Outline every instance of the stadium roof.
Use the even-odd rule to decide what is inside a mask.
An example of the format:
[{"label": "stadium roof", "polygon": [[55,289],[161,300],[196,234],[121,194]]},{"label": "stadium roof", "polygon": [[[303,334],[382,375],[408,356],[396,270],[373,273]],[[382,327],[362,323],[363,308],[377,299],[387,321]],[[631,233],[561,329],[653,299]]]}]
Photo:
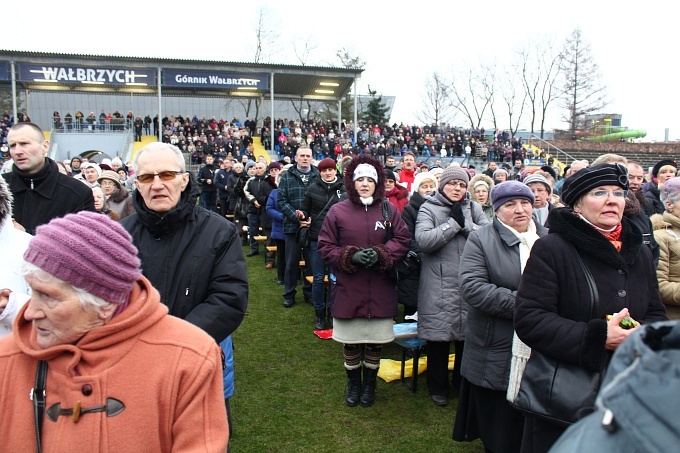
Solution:
[{"label": "stadium roof", "polygon": [[[175,95],[208,96],[224,95],[231,96],[271,96],[270,81],[273,74],[273,91],[276,99],[304,99],[335,101],[344,98],[350,90],[355,79],[360,77],[363,69],[259,63],[236,62],[116,56],[70,54],[0,50],[0,63],[14,62],[18,67],[39,66],[78,68],[123,68],[156,73],[160,69],[163,74],[162,92]],[[157,92],[156,84],[116,84],[104,82],[87,82],[56,80],[35,80],[17,77],[17,83],[25,88],[37,90],[137,92]],[[180,72],[200,75],[204,73],[240,75],[246,77],[250,74],[266,75],[269,79],[262,86],[243,91],[243,87],[225,86],[174,86],[166,73],[175,75]],[[6,80],[11,80],[11,74],[8,68]]]}]

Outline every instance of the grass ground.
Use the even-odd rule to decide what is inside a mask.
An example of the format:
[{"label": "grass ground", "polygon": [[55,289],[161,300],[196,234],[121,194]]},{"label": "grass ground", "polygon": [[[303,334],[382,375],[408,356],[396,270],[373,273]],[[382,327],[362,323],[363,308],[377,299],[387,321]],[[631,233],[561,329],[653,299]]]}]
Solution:
[{"label": "grass ground", "polygon": [[[234,335],[235,379],[236,390],[231,402],[234,432],[231,444],[232,452],[458,452],[483,452],[483,446],[478,442],[469,444],[453,443],[451,436],[457,400],[445,407],[437,407],[430,400],[425,385],[425,375],[421,373],[417,393],[413,394],[398,381],[387,383],[378,378],[376,404],[372,407],[347,407],[344,402],[346,380],[342,363],[342,346],[331,340],[320,340],[313,334],[314,314],[312,306],[305,304],[299,290],[296,305],[289,309],[282,308],[282,286],[276,285],[276,269],[265,270],[263,255],[247,258],[250,283],[250,296],[248,314]],[[400,348],[393,343],[384,348],[383,358],[400,359]]]}]

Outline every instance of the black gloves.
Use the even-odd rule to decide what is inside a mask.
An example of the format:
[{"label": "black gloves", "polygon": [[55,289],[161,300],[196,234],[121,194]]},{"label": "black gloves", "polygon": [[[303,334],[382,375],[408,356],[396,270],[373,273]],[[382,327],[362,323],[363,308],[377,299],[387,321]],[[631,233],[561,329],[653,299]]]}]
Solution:
[{"label": "black gloves", "polygon": [[351,260],[353,264],[359,265],[363,266],[367,268],[372,266],[377,263],[378,259],[378,255],[376,251],[372,249],[363,249],[353,254]]},{"label": "black gloves", "polygon": [[465,229],[465,217],[460,202],[454,202],[451,208],[450,212],[450,216],[460,225],[461,229]]}]

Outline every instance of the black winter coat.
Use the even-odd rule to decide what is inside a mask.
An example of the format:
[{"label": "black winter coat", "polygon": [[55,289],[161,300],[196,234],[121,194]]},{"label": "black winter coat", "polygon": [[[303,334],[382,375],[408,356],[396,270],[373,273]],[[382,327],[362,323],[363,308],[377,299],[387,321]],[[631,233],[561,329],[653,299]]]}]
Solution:
[{"label": "black winter coat", "polygon": [[[417,308],[420,272],[419,267],[417,271],[405,277],[400,276],[397,286],[398,296],[398,302],[405,305]],[[410,250],[416,252],[420,260],[422,253],[418,248],[415,239],[415,229],[418,212],[425,199],[418,192],[414,192],[411,196],[409,203],[404,209],[401,214],[402,218],[406,224],[411,238]]]},{"label": "black winter coat", "polygon": [[236,225],[219,215],[195,205],[199,192],[191,179],[175,209],[163,216],[148,209],[138,191],[134,192],[134,204],[137,212],[121,221],[122,226],[131,234],[134,244],[138,248],[143,273],[160,293],[162,302],[168,306],[170,314],[185,320],[204,330],[219,343],[235,331],[242,321],[247,307],[249,286],[245,261]]},{"label": "black winter coat", "polygon": [[31,175],[26,174],[13,165],[13,171],[2,175],[14,197],[13,212],[13,218],[26,229],[29,234],[34,235],[37,226],[45,224],[54,218],[60,217],[83,210],[94,211],[94,201],[91,188],[74,178],[59,173],[57,164],[49,158],[45,158],[47,164],[38,172]]},{"label": "black winter coat", "polygon": [[305,213],[306,217],[311,217],[312,221],[310,227],[310,236],[312,241],[316,241],[326,215],[331,206],[344,199],[345,191],[342,178],[338,177],[335,182],[329,184],[325,182],[319,177],[309,187],[305,193],[300,209]]},{"label": "black winter coat", "polygon": [[[203,166],[199,171],[198,176],[198,181],[201,185],[201,190],[204,192],[216,192],[217,188],[215,184],[215,177],[216,171],[215,166],[211,164]],[[209,185],[206,180],[210,180],[211,182]]]},{"label": "black winter coat", "polygon": [[[643,324],[667,319],[665,309],[661,301],[656,273],[649,248],[642,245],[641,231],[624,216],[622,220],[623,229],[621,234],[622,248],[620,252],[600,233],[575,215],[570,208],[557,208],[550,213],[550,234],[535,243],[524,271],[516,297],[514,319],[515,329],[520,339],[530,347],[551,357],[580,365],[590,371],[601,371],[610,357],[605,348],[607,333],[606,315],[615,313],[627,306],[632,317]],[[575,247],[594,277],[599,295],[599,308],[591,317],[591,299],[587,282],[571,245]]]}]

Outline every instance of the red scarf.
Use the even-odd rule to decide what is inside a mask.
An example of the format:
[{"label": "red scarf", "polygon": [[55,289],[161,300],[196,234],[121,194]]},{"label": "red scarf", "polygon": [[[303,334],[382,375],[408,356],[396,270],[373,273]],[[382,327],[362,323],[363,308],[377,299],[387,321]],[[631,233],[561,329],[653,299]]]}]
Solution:
[{"label": "red scarf", "polygon": [[615,247],[618,252],[620,252],[622,247],[622,243],[620,240],[622,229],[622,225],[620,222],[617,227],[613,231],[609,232],[601,232],[610,243]]}]

